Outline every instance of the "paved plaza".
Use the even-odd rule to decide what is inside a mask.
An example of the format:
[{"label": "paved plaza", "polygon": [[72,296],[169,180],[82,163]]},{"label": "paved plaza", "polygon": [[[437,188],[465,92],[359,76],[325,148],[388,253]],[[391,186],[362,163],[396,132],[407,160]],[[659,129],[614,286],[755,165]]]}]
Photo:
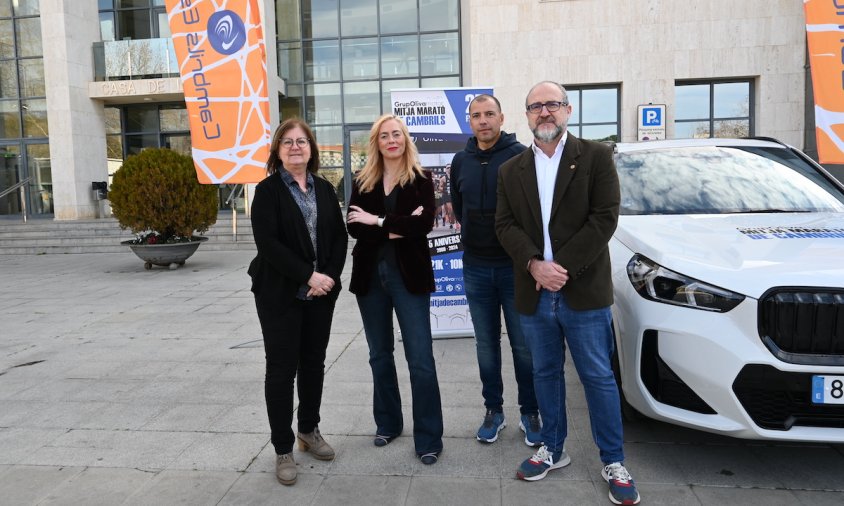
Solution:
[{"label": "paved plaza", "polygon": [[[294,449],[300,481],[289,488],[277,483],[263,396],[264,351],[246,270],[254,251],[204,251],[200,249],[181,270],[146,269],[132,253],[0,256],[0,504],[148,505],[446,505],[608,505],[607,488],[600,475],[600,462],[590,434],[586,404],[575,374],[568,374],[570,436],[566,446],[573,464],[533,483],[515,480],[515,467],[531,454],[519,430],[512,364],[505,352],[505,412],[508,424],[497,443],[483,446],[473,438],[484,412],[472,339],[436,340],[434,344],[445,418],[445,449],[438,464],[424,467],[415,456],[412,444],[409,385],[400,342],[397,351],[406,422],[404,435],[386,448],[373,447],[372,384],[361,320],[354,298],[347,290],[351,262],[347,262],[328,351],[321,430],[338,454],[333,462],[322,462]],[[725,438],[652,421],[625,425],[627,465],[637,482],[644,504],[687,505],[844,505],[844,445],[758,442]]]}]

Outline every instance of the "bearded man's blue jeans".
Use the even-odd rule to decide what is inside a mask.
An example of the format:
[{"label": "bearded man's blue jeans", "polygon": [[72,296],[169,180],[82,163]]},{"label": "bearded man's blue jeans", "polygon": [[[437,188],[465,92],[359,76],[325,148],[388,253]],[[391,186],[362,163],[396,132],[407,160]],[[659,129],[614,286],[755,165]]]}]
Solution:
[{"label": "bearded man's blue jeans", "polygon": [[615,344],[611,324],[611,312],[609,307],[592,310],[574,310],[569,306],[563,293],[542,289],[535,314],[520,315],[523,331],[533,359],[535,389],[543,424],[541,436],[544,443],[552,453],[562,450],[567,436],[566,395],[564,368],[566,343],[584,389],[588,407],[593,438],[600,451],[600,458],[604,464],[624,461],[622,422],[620,408],[620,399],[611,364]]}]

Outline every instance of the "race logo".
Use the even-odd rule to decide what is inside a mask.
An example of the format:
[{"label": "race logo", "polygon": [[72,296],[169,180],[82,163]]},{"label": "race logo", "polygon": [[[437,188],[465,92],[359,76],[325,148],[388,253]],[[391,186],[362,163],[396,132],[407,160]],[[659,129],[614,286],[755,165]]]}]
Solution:
[{"label": "race logo", "polygon": [[213,48],[220,54],[229,55],[233,54],[241,49],[246,41],[246,33],[245,26],[241,18],[235,13],[229,10],[222,10],[211,15],[208,21],[207,32],[209,40]]}]

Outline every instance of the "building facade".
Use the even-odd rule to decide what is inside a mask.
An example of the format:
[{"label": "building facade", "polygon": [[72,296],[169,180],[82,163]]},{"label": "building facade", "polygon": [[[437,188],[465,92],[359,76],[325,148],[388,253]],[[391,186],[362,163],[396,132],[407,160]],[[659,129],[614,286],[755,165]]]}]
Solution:
[{"label": "building facade", "polygon": [[[813,154],[814,139],[802,3],[791,0],[697,1],[639,0],[609,3],[593,0],[260,0],[268,59],[272,122],[298,115],[312,124],[319,140],[324,174],[346,193],[351,173],[362,164],[369,127],[376,117],[391,110],[389,98],[392,89],[426,87],[491,86],[502,103],[507,131],[514,131],[524,144],[532,139],[523,115],[525,95],[532,84],[547,79],[565,84],[574,110],[569,129],[582,138],[641,141],[639,106],[665,105],[660,121],[668,138],[753,135],[773,137]],[[24,202],[30,215],[65,220],[94,218],[99,208],[90,187],[93,181],[106,181],[125,158],[145,148],[163,146],[189,153],[190,147],[188,121],[163,0],[0,0],[0,193],[22,183],[23,189],[0,197],[0,217],[20,217]]]}]

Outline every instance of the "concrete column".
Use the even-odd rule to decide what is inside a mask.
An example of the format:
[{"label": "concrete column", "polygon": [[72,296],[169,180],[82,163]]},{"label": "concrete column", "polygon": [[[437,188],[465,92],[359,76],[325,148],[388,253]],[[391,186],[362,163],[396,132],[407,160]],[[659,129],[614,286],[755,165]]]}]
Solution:
[{"label": "concrete column", "polygon": [[106,157],[105,126],[103,104],[88,98],[88,84],[94,77],[92,44],[100,40],[97,1],[40,0],[41,24],[49,131],[50,152],[54,195],[55,220],[89,219],[97,217],[97,202],[92,199],[91,182],[108,180]]}]

